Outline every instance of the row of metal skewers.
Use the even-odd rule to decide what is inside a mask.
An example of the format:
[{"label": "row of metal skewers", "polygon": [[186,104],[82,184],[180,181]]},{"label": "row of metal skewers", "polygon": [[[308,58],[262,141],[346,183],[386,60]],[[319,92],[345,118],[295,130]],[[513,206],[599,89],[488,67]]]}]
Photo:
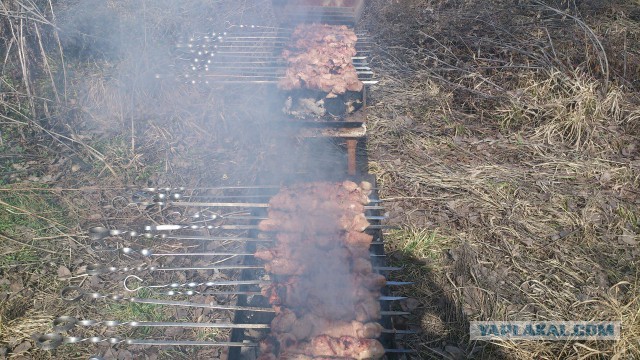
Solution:
[{"label": "row of metal skewers", "polygon": [[[268,198],[270,194],[244,195],[194,195],[187,188],[147,188],[136,192],[131,204],[142,207],[156,206],[162,208],[173,207],[196,208],[200,209],[190,216],[191,222],[176,224],[154,224],[140,226],[137,230],[108,229],[104,227],[93,227],[88,234],[97,243],[117,239],[133,241],[139,238],[146,239],[210,242],[268,242],[274,239],[251,236],[182,234],[185,231],[253,231],[258,229],[255,225],[228,224],[229,221],[240,222],[255,222],[266,217],[253,215],[245,209],[266,208],[270,205],[266,202],[235,202],[231,200],[239,200]],[[149,284],[141,277],[156,272],[215,271],[262,270],[261,265],[220,264],[201,266],[167,266],[150,263],[122,266],[113,266],[105,263],[88,265],[84,273],[90,276],[117,274],[127,275],[121,283],[124,290],[131,293],[146,288],[158,296],[261,296],[259,288],[253,291],[237,290],[236,286],[257,286],[271,283],[260,279],[220,280],[176,282],[161,284]],[[244,329],[269,329],[269,324],[236,324],[232,322],[188,322],[92,320],[63,316],[56,319],[52,325],[54,332],[36,337],[36,344],[43,349],[54,349],[65,344],[78,344],[82,343],[120,345],[181,346],[254,347],[258,343],[248,342],[138,339],[113,337],[80,337],[63,335],[79,327],[90,328],[102,327],[159,328],[164,327]],[[270,307],[240,306],[214,302],[203,303],[111,294],[89,291],[76,286],[68,286],[61,291],[61,299],[70,302],[100,300],[124,303],[133,303],[246,312],[269,313],[275,311]],[[94,249],[123,255],[131,261],[137,256],[142,259],[158,259],[164,257],[228,257],[224,260],[244,256],[254,256],[251,252],[222,251],[200,252],[156,252],[149,248],[134,249],[130,247],[117,245],[117,247]],[[385,272],[402,270],[396,267],[376,266],[374,271]],[[401,335],[413,332],[384,328],[383,333]],[[382,311],[381,316],[400,316],[408,313],[399,311]],[[381,210],[380,201],[374,198],[368,210]],[[401,301],[403,297],[381,296],[379,301]],[[387,281],[387,286],[403,286],[411,283]],[[377,221],[384,220],[384,216],[368,215],[367,220]],[[212,189],[218,191],[239,190],[234,187]],[[265,187],[258,190],[269,192],[276,187]],[[409,352],[404,350],[387,349],[391,352]],[[380,225],[370,225],[376,229],[384,228]],[[373,245],[383,245],[374,241]],[[93,360],[101,359],[94,355]],[[224,209],[232,209],[224,213]]]}]

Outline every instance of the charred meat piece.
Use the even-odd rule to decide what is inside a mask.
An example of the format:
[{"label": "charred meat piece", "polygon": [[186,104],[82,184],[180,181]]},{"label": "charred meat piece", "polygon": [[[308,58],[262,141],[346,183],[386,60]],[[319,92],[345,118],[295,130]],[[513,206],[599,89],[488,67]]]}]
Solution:
[{"label": "charred meat piece", "polygon": [[371,193],[371,184],[363,181],[359,184],[350,181],[346,181],[341,183],[317,183],[300,184],[283,189],[270,200],[270,209],[293,212],[303,211],[308,213],[326,211],[324,212],[339,211],[342,209],[347,209],[357,212],[361,212],[365,209],[361,206],[369,203],[368,195]]},{"label": "charred meat piece", "polygon": [[349,246],[364,247],[369,248],[373,240],[373,236],[362,232],[354,231],[349,231],[345,236],[345,243]]},{"label": "charred meat piece", "polygon": [[357,37],[353,31],[345,26],[324,25],[316,24],[299,24],[293,32],[290,45],[282,53],[282,57],[287,61],[288,65],[285,76],[278,84],[281,89],[290,90],[301,88],[320,90],[331,95],[342,94],[348,91],[361,91],[364,85],[358,78],[357,72],[351,58],[357,54],[356,47]]},{"label": "charred meat piece", "polygon": [[345,336],[338,338],[334,338],[324,335],[313,338],[310,347],[311,353],[315,356],[332,356],[345,357],[359,360],[364,359],[378,359],[384,356],[384,349],[382,345],[379,341],[371,339],[361,339]]},{"label": "charred meat piece", "polygon": [[261,221],[258,226],[261,231],[270,232],[312,233],[335,233],[336,229],[363,232],[370,224],[363,213],[358,213],[346,210],[342,216],[339,212],[319,212],[305,218],[305,220],[301,222],[299,214],[292,212],[286,212],[274,210],[270,210],[268,219]]},{"label": "charred meat piece", "polygon": [[340,321],[342,320],[331,321],[319,316],[312,314],[307,314],[299,318],[292,311],[287,309],[281,312],[272,320],[271,327],[272,331],[277,332],[285,332],[293,334],[299,342],[300,341],[322,335],[327,335],[336,338],[347,336],[358,338],[376,338],[381,335],[382,327],[380,324],[373,322],[364,323],[359,321]]},{"label": "charred meat piece", "polygon": [[380,343],[374,339],[381,335],[382,326],[375,321],[381,319],[381,307],[378,299],[386,282],[384,276],[374,273],[369,251],[373,237],[362,232],[369,224],[364,214],[364,208],[371,190],[371,184],[346,181],[341,183],[312,183],[296,185],[283,189],[271,199],[268,219],[261,222],[259,228],[275,238],[273,247],[256,251],[255,257],[265,262],[265,271],[276,276],[274,282],[262,288],[262,293],[276,309],[276,315],[271,324],[271,336],[265,344],[262,360],[283,359],[376,359],[381,357],[384,351]]}]

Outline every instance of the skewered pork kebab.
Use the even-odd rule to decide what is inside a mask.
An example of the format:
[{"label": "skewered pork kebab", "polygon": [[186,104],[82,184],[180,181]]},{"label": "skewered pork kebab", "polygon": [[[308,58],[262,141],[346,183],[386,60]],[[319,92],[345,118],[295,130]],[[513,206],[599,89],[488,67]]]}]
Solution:
[{"label": "skewered pork kebab", "polygon": [[299,24],[292,34],[291,44],[282,53],[282,57],[287,61],[288,65],[285,76],[278,84],[281,89],[288,90],[303,88],[318,90],[328,93],[328,98],[335,97],[348,91],[361,91],[364,85],[358,78],[358,74],[351,60],[357,53],[356,47],[357,37],[354,31],[345,26],[310,24]]},{"label": "skewered pork kebab", "polygon": [[281,359],[313,359],[332,358],[355,359],[376,359],[384,355],[382,344],[375,339],[380,335],[382,328],[376,321],[381,318],[381,308],[378,300],[386,281],[384,277],[373,272],[368,249],[374,237],[362,232],[367,226],[363,211],[372,187],[367,183],[357,184],[348,181],[341,183],[314,183],[299,185],[284,189],[272,198],[269,204],[269,217],[258,225],[261,230],[276,233],[274,247],[258,250],[254,255],[265,262],[265,270],[275,276],[273,284],[262,287],[262,293],[274,307],[276,315],[271,324],[271,336],[263,341],[260,360]]}]

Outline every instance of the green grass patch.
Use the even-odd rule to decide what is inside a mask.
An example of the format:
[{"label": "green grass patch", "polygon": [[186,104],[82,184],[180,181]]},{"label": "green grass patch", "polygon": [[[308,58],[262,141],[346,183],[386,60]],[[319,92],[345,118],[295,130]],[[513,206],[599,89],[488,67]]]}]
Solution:
[{"label": "green grass patch", "polygon": [[23,237],[27,232],[34,236],[46,236],[54,234],[58,235],[54,229],[63,230],[70,224],[70,220],[66,216],[67,212],[64,208],[54,197],[51,193],[44,191],[41,192],[37,191],[0,191],[0,233],[4,233],[8,236],[18,236]]},{"label": "green grass patch", "polygon": [[[114,302],[108,304],[105,309],[107,318],[123,322],[130,321],[139,321],[162,322],[171,321],[171,317],[166,306],[151,304],[128,302]],[[128,337],[144,337],[155,336],[163,328],[147,327],[136,327],[132,329],[122,329],[128,331]],[[148,289],[141,289],[136,292],[135,297],[140,298],[154,298],[154,294]]]},{"label": "green grass patch", "polygon": [[638,229],[640,226],[640,217],[638,214],[638,210],[636,209],[631,209],[623,206],[619,206],[617,210],[618,216],[625,221],[629,225],[630,225],[635,228],[633,229]]},{"label": "green grass patch", "polygon": [[408,229],[393,230],[387,235],[387,239],[394,242],[399,250],[414,258],[423,259],[427,258],[433,260],[439,259],[444,245],[448,242],[447,238],[439,234],[436,230],[432,230],[420,228],[412,228]]},{"label": "green grass patch", "polygon": [[27,249],[21,249],[21,250],[0,256],[0,268],[9,266],[13,266],[22,264],[26,264],[38,262],[40,258],[36,253],[31,250]]},{"label": "green grass patch", "polygon": [[[108,307],[108,313],[118,321],[168,321],[171,317],[164,311],[166,308],[160,305],[128,302],[122,302],[120,303],[111,303]],[[136,298],[153,298],[154,296],[149,289],[141,289],[136,292]]]}]

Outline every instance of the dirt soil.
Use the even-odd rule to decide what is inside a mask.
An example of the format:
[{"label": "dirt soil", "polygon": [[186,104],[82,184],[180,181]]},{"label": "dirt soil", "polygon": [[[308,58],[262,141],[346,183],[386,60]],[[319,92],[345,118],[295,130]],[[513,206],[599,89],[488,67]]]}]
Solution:
[{"label": "dirt soil", "polygon": [[[371,0],[359,27],[369,33],[374,44],[370,60],[380,82],[369,90],[368,139],[369,171],[375,175],[389,214],[388,224],[399,228],[385,233],[392,262],[405,268],[395,278],[415,282],[396,291],[409,298],[395,306],[412,314],[394,319],[396,328],[416,330],[417,334],[401,336],[400,346],[417,351],[418,359],[640,359],[640,285],[638,276],[640,219],[640,9],[638,1]],[[125,0],[88,3],[37,1],[33,8],[18,0],[10,0],[0,6],[2,70],[0,84],[0,359],[86,359],[97,352],[109,359],[209,359],[223,355],[219,350],[88,345],[65,346],[54,352],[36,349],[31,335],[51,332],[53,318],[63,315],[100,319],[174,320],[193,321],[224,319],[228,314],[195,310],[179,312],[99,300],[71,303],[60,300],[60,289],[71,284],[108,294],[121,288],[122,275],[86,276],[87,265],[105,261],[87,231],[97,225],[120,228],[145,222],[182,221],[192,214],[169,214],[128,204],[141,187],[246,185],[290,179],[275,169],[286,164],[299,176],[306,160],[303,141],[277,130],[279,141],[273,141],[268,88],[253,85],[202,88],[160,77],[172,67],[170,49],[184,30],[229,22],[270,24],[269,0],[215,2],[195,1],[188,7],[166,0],[150,3]],[[469,342],[469,320],[621,320],[623,333],[619,341],[513,342]],[[100,329],[100,336],[226,339],[225,332]],[[331,172],[341,149],[333,144],[330,153],[317,161],[314,171]],[[205,274],[196,272],[156,278],[161,282],[205,279]],[[74,24],[87,36],[65,37],[65,24]],[[114,265],[130,264],[132,259],[112,253],[107,259]]]}]

